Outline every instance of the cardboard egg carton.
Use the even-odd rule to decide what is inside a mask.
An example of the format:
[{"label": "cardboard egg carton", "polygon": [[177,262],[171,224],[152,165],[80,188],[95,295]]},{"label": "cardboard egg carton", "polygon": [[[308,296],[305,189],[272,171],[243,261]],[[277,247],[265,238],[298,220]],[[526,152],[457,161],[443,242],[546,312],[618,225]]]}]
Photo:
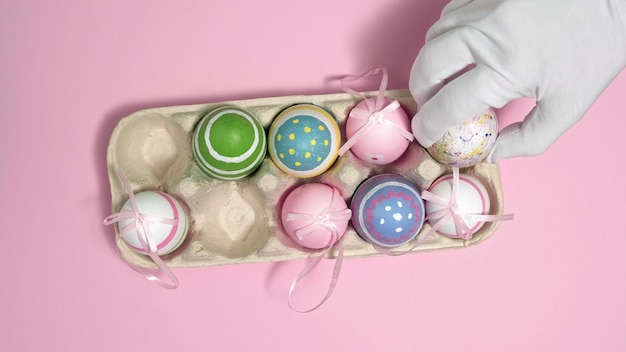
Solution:
[{"label": "cardboard egg carton", "polygon": [[[336,94],[263,98],[184,106],[163,107],[139,111],[122,119],[113,131],[108,148],[107,160],[112,199],[112,211],[117,212],[128,198],[116,173],[121,170],[129,181],[135,193],[146,190],[161,190],[174,196],[186,206],[190,221],[190,230],[182,246],[172,253],[162,257],[169,267],[196,267],[242,263],[281,261],[305,258],[317,252],[298,247],[283,231],[279,218],[281,202],[290,190],[306,182],[322,182],[336,186],[348,202],[360,183],[372,175],[383,173],[396,173],[408,178],[422,191],[439,177],[451,172],[449,168],[438,163],[414,140],[400,159],[389,165],[382,166],[366,164],[349,152],[339,158],[327,172],[310,179],[301,179],[289,176],[280,171],[267,156],[258,170],[248,177],[235,181],[221,181],[209,178],[198,167],[192,157],[191,139],[196,123],[211,110],[219,106],[233,105],[246,109],[256,116],[267,130],[273,119],[283,109],[296,103],[312,103],[327,109],[335,116],[342,132],[342,143],[345,143],[345,121],[350,111],[361,99],[348,94]],[[480,243],[494,234],[499,226],[498,222],[489,222],[476,232],[471,240],[451,239],[435,233],[418,246],[411,249],[415,240],[392,250],[417,252],[466,247]],[[503,197],[498,165],[482,163],[460,171],[482,180],[489,192],[491,204],[490,214],[503,214]],[[384,256],[360,237],[350,225],[343,239],[344,257]],[[123,258],[133,264],[145,267],[156,266],[149,258],[130,249],[118,234],[117,245]],[[388,98],[398,100],[409,117],[416,113],[416,105],[408,90],[392,90],[385,93]],[[431,227],[425,222],[419,235],[423,234]],[[365,96],[375,96],[377,92],[368,92]],[[331,251],[330,256],[337,254]]]}]

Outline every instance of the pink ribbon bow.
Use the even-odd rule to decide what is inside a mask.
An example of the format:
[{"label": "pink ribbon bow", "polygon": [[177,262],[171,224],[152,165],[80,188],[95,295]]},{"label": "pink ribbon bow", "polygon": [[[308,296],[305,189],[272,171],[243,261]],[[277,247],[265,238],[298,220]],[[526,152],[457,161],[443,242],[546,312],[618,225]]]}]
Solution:
[{"label": "pink ribbon bow", "polygon": [[[130,223],[119,230],[119,237],[135,229],[142,248],[151,259],[157,266],[156,274],[151,269],[137,266],[125,260],[130,267],[150,281],[162,287],[172,289],[177,288],[179,284],[177,278],[162,260],[157,253],[157,245],[151,232],[151,228],[150,224],[164,224],[177,225],[178,219],[156,217],[146,214],[140,212],[137,205],[136,199],[129,182],[122,172],[118,170],[117,175],[125,190],[129,196],[129,200],[131,205],[131,211],[122,211],[112,214],[103,221],[104,225],[110,225],[128,219],[135,220]],[[166,275],[170,282],[167,282],[156,275],[161,272]]]},{"label": "pink ribbon bow", "polygon": [[348,221],[351,217],[351,209],[346,209],[335,211],[328,207],[318,214],[309,214],[291,213],[287,214],[286,221],[307,221],[310,223],[301,229],[296,230],[295,235],[301,240],[308,235],[320,227],[323,227],[333,234],[338,236],[338,231],[333,221]]},{"label": "pink ribbon bow", "polygon": [[[338,281],[344,254],[344,247],[340,239],[341,235],[333,221],[348,221],[351,217],[351,209],[334,210],[341,196],[337,190],[333,187],[333,194],[329,206],[320,213],[314,214],[288,213],[285,221],[296,221],[301,220],[310,221],[310,223],[294,232],[299,239],[303,239],[308,235],[320,227],[327,229],[331,234],[330,240],[323,249],[322,253],[313,259],[297,276],[291,284],[288,296],[288,304],[291,309],[297,312],[302,313],[310,312],[318,308],[329,299]],[[333,270],[331,281],[324,297],[318,304],[311,308],[305,310],[301,310],[294,307],[292,303],[292,296],[299,282],[315,268],[320,262],[335,246],[336,244],[338,248],[338,252]]]},{"label": "pink ribbon bow", "polygon": [[[383,108],[384,98],[388,81],[388,77],[387,68],[375,68],[361,75],[352,75],[344,77],[340,82],[342,87],[347,93],[365,100],[367,106],[367,110],[356,108],[352,109],[349,116],[356,119],[367,120],[367,123],[360,127],[353,136],[350,137],[346,142],[338,151],[338,155],[341,156],[347,152],[367,131],[379,124],[392,129],[408,140],[413,141],[414,135],[400,126],[389,120],[385,119],[385,115],[390,112],[400,108],[400,104],[396,99]],[[381,83],[374,104],[364,94],[347,87],[346,82],[358,80],[365,77],[376,75],[382,73]]]}]

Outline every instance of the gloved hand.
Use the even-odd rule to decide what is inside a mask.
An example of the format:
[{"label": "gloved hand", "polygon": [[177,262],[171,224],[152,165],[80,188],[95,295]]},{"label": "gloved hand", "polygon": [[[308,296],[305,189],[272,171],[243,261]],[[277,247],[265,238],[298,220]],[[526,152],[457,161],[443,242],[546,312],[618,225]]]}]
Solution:
[{"label": "gloved hand", "polygon": [[543,152],[569,128],[583,116],[602,92],[626,65],[626,0],[452,0],[443,10],[441,18],[428,31],[426,41],[413,66],[410,79],[410,89],[420,109],[412,121],[413,134],[424,147],[428,147],[441,138],[446,131],[489,107],[500,108],[510,101],[519,97],[535,98],[536,107],[520,122],[505,127],[499,136],[493,151],[486,161],[497,162],[505,158],[537,155]]}]

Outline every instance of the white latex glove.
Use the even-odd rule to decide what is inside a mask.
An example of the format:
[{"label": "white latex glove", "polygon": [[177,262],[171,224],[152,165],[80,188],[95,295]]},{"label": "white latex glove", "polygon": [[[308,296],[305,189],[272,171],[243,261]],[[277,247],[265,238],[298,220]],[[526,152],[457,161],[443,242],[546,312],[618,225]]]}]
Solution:
[{"label": "white latex glove", "polygon": [[[410,79],[410,89],[420,109],[412,121],[412,129],[418,141],[425,147],[432,145],[449,129],[490,107],[500,108],[510,101],[519,97],[535,98],[536,107],[520,122],[504,127],[487,162],[498,162],[505,158],[536,155],[542,153],[570,127],[582,117],[601,93],[626,65],[626,0],[452,0],[444,9],[440,20],[428,31],[426,41],[413,66]],[[463,72],[469,65],[476,65],[473,69]],[[457,78],[444,85],[453,76],[458,74]]]}]

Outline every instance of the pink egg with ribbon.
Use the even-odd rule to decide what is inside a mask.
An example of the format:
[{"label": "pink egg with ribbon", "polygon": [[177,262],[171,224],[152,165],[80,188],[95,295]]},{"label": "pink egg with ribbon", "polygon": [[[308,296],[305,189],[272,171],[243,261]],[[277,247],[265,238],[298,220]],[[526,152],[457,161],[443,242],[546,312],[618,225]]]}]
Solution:
[{"label": "pink egg with ribbon", "polygon": [[[148,254],[150,250],[159,255],[169,254],[175,250],[183,243],[188,231],[188,216],[181,203],[170,195],[159,191],[144,191],[134,195],[136,206],[135,209],[130,199],[124,203],[120,211],[118,225],[121,238],[126,242],[131,249],[143,254]],[[148,251],[144,248],[140,236],[148,247]]]},{"label": "pink egg with ribbon", "polygon": [[[458,184],[453,191],[454,179],[453,174],[448,174],[439,178],[429,187],[428,191],[440,199],[434,199],[426,198],[425,206],[428,221],[431,226],[438,226],[437,232],[447,237],[470,239],[474,233],[480,229],[484,223],[481,218],[489,218],[490,206],[490,199],[488,191],[481,181],[471,175],[461,174],[458,177]],[[457,216],[458,221],[457,223],[452,215],[446,216],[446,207]]]},{"label": "pink egg with ribbon", "polygon": [[310,249],[316,249],[329,248],[342,238],[347,228],[351,216],[351,212],[339,191],[333,186],[321,183],[307,183],[296,188],[289,193],[282,204],[281,219],[284,230],[298,245]]},{"label": "pink egg with ribbon", "polygon": [[370,97],[362,101],[351,110],[346,122],[346,132],[347,142],[340,148],[339,155],[343,154],[349,149],[360,159],[369,163],[379,165],[385,165],[394,162],[404,154],[414,137],[411,132],[410,119],[398,101],[385,98]]}]

